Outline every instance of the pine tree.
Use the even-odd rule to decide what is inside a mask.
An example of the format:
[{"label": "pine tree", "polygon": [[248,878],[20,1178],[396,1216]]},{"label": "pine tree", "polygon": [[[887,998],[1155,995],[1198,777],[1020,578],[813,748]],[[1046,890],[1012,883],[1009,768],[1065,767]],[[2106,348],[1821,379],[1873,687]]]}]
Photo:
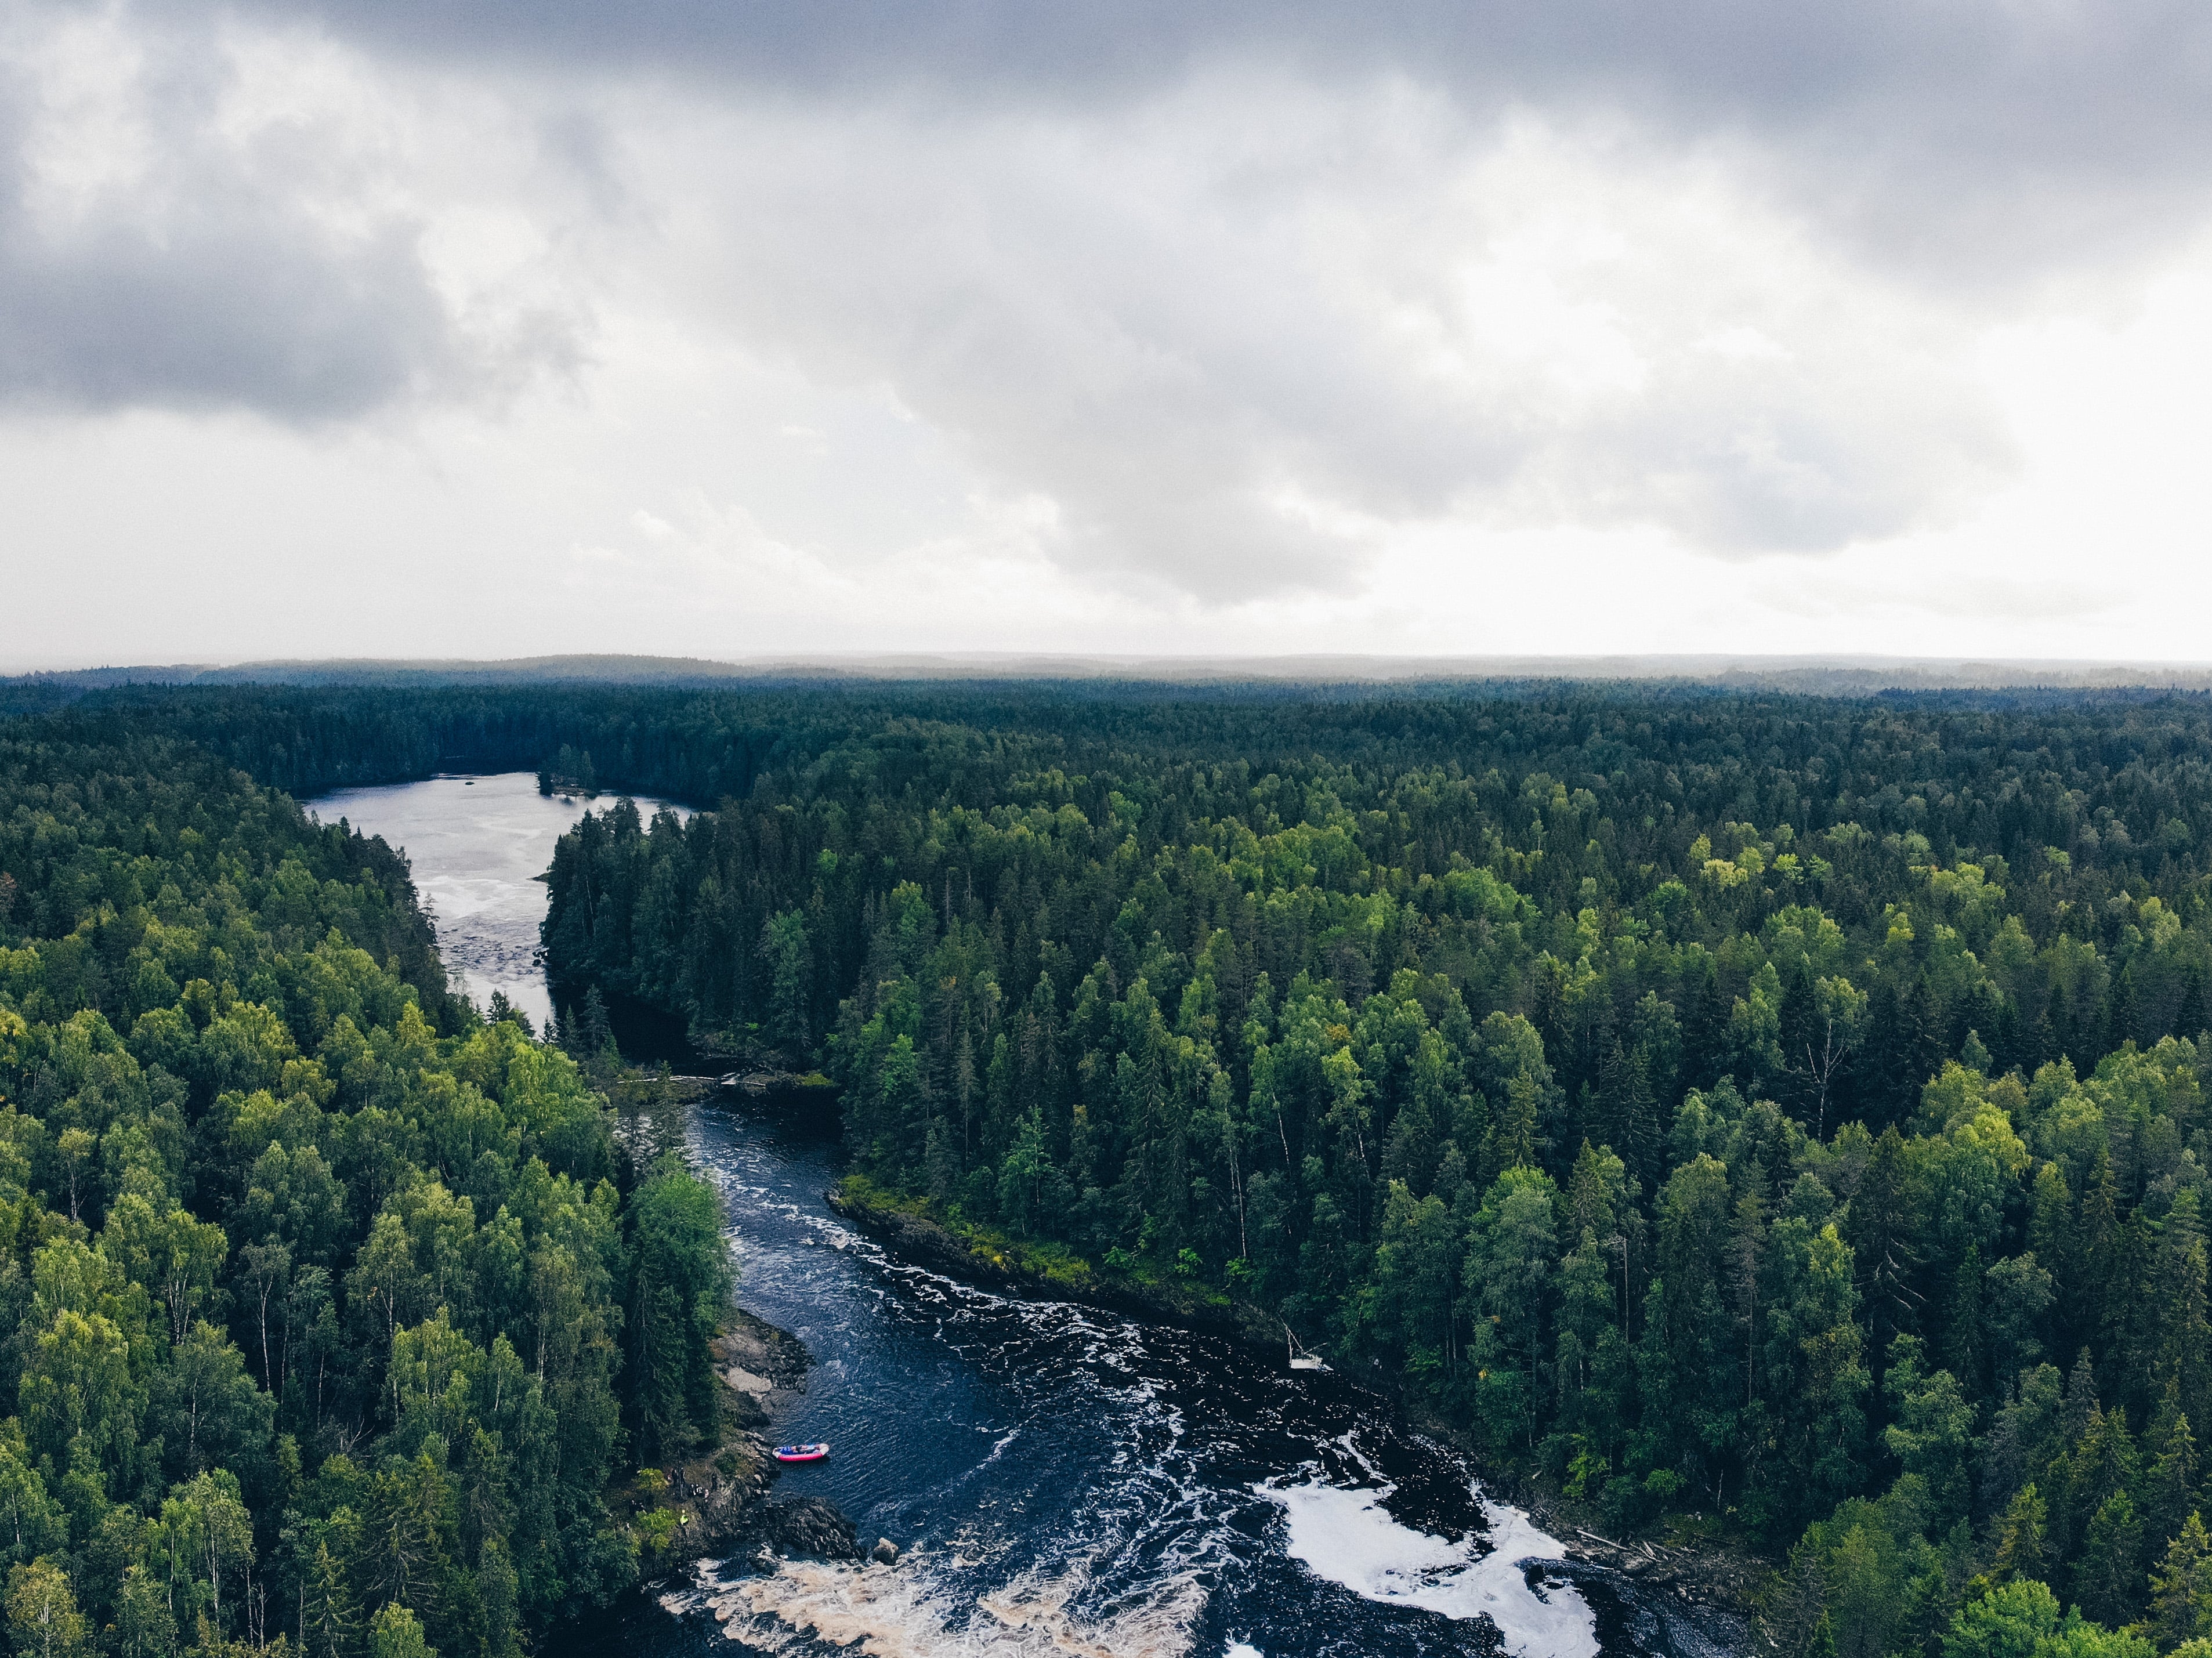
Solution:
[{"label": "pine tree", "polygon": [[580,1027],[576,1027],[576,1053],[579,1057],[592,1058],[599,1056],[615,1044],[609,1012],[598,987],[595,983],[587,990]]},{"label": "pine tree", "polygon": [[1691,1001],[1689,1016],[1683,1031],[1684,1084],[1692,1087],[1707,1087],[1717,1079],[1718,1057],[1724,1050],[1730,1005],[1716,971],[1705,970]]},{"label": "pine tree", "polygon": [[1983,1294],[1984,1273],[1978,1246],[1970,1243],[1956,1267],[1944,1307],[1944,1362],[1971,1393],[1978,1395],[1984,1388]]},{"label": "pine tree", "polygon": [[1623,1156],[1633,1180],[1648,1187],[1662,1176],[1662,1131],[1658,1102],[1652,1084],[1650,1048],[1641,1042],[1631,1053],[1626,1068],[1622,1114]]},{"label": "pine tree", "polygon": [[1802,957],[1786,981],[1779,1016],[1779,1041],[1790,1081],[1790,1104],[1802,1117],[1813,1115],[1808,1108],[1819,1090],[1814,1054],[1821,1044],[1817,1031],[1820,1023],[1817,995],[1810,962]]},{"label": "pine tree", "polygon": [[297,1643],[307,1658],[349,1658],[356,1651],[360,1635],[359,1612],[348,1572],[344,1570],[327,1537],[317,1537],[313,1552],[301,1569],[298,1594]]},{"label": "pine tree", "polygon": [[2142,1604],[2145,1578],[2142,1558],[2143,1540],[2140,1518],[2128,1493],[2120,1490],[2106,1499],[2093,1514],[2087,1527],[2074,1574],[2075,1594],[2084,1611],[2093,1618],[2114,1627],[2131,1621]]},{"label": "pine tree", "polygon": [[2175,1196],[2159,1241],[2155,1291],[2160,1368],[2173,1376],[2183,1410],[2201,1417],[2212,1407],[2212,1317],[2207,1317],[2207,1250],[2197,1188],[2185,1186]]},{"label": "pine tree", "polygon": [[2079,1315],[2081,1321],[2094,1328],[2120,1313],[2125,1303],[2113,1293],[2120,1266],[2121,1238],[2117,1182],[2109,1155],[2100,1157],[2096,1179],[2082,1197],[2081,1218],[2076,1229],[2075,1284],[2092,1291],[2094,1305]]},{"label": "pine tree", "polygon": [[448,1606],[453,1567],[449,1550],[453,1494],[451,1481],[427,1450],[410,1465],[395,1461],[369,1481],[359,1533],[354,1574],[368,1604],[387,1607],[394,1603],[410,1608],[433,1630],[441,1625]]},{"label": "pine tree", "polygon": [[1899,1075],[1904,1068],[1898,1058],[1901,1045],[1899,999],[1894,987],[1886,978],[1876,984],[1869,998],[1861,1114],[1869,1127],[1877,1131],[1893,1123],[1896,1119],[1895,1093]]},{"label": "pine tree", "polygon": [[2198,1514],[2193,1509],[2172,1538],[2161,1561],[2151,1574],[2152,1608],[2149,1620],[2161,1650],[2194,1638],[2212,1637],[2212,1541]]},{"label": "pine tree", "polygon": [[1491,1129],[1483,1173],[1486,1180],[1493,1180],[1510,1169],[1535,1167],[1539,1113],[1538,1085],[1534,1078],[1522,1071],[1509,1080],[1504,1107]]},{"label": "pine tree", "polygon": [[2038,1044],[2046,1063],[2075,1057],[2075,1045],[2068,1000],[2061,986],[2054,981],[2050,987],[2039,1024]]},{"label": "pine tree", "polygon": [[1863,1300],[1869,1313],[1875,1366],[1879,1376],[1892,1337],[1914,1326],[1920,1298],[1911,1282],[1918,1263],[1916,1244],[1919,1228],[1916,1201],[1904,1143],[1893,1125],[1877,1139],[1848,1214],[1848,1236],[1862,1275]]},{"label": "pine tree", "polygon": [[2062,1345],[2069,1332],[2067,1327],[2070,1309],[2078,1304],[2072,1194],[2068,1190],[2063,1169],[2056,1163],[2044,1162],[2037,1166],[2030,1188],[2027,1242],[2039,1261],[2051,1273],[2058,1291],[2057,1315]]},{"label": "pine tree", "polygon": [[2207,1028],[2206,981],[2202,965],[2192,958],[2183,974],[2173,1016],[2168,1028],[2177,1035],[2191,1038]]},{"label": "pine tree", "polygon": [[1639,1042],[1627,1048],[1616,1040],[1610,1044],[1601,1064],[1593,1125],[1597,1142],[1614,1148],[1638,1181],[1649,1182],[1657,1173],[1661,1153],[1659,1128],[1649,1071],[1655,1042]]},{"label": "pine tree", "polygon": [[2001,1583],[2017,1578],[2039,1579],[2046,1576],[2050,1562],[2047,1546],[2047,1509],[2035,1484],[2031,1482],[2016,1493],[1997,1524],[1997,1544],[1990,1575]]},{"label": "pine tree", "polygon": [[1583,1140],[1618,1146],[1626,1144],[1626,1082],[1627,1069],[1627,1051],[1616,1033],[1603,1047],[1598,1063],[1595,1086],[1585,1085],[1586,1108],[1582,1112]]},{"label": "pine tree", "polygon": [[1929,986],[1924,975],[1917,978],[1909,994],[1900,1003],[1899,1035],[1904,1069],[1899,1080],[1899,1114],[1907,1119],[1917,1108],[1923,1086],[1938,1073],[1951,1048],[1936,1017]]},{"label": "pine tree", "polygon": [[2069,1452],[2085,1438],[2100,1412],[2100,1404],[2094,1369],[2089,1347],[2083,1345],[2079,1351],[2067,1382],[2062,1431]]},{"label": "pine tree", "polygon": [[2143,1508],[2149,1534],[2154,1538],[2172,1537],[2195,1504],[2199,1460],[2187,1413],[2181,1408],[2179,1382],[2171,1376],[2143,1446],[2148,1462],[2143,1479]]},{"label": "pine tree", "polygon": [[2020,1070],[2024,1076],[2033,1076],[2036,1062],[2027,1049],[2029,1039],[2022,1026],[2015,998],[2007,994],[2001,1001],[1990,1042],[1995,1064],[2002,1071]]},{"label": "pine tree", "polygon": [[2109,997],[2103,1049],[2109,1054],[2136,1041],[2140,1032],[2131,963],[2123,967],[2112,984]]},{"label": "pine tree", "polygon": [[1729,1278],[1736,1321],[1741,1332],[1743,1359],[1742,1402],[1748,1406],[1757,1395],[1756,1357],[1760,1339],[1762,1271],[1767,1251],[1767,1230],[1764,1204],[1759,1192],[1759,1181],[1746,1181],[1746,1190],[1735,1206],[1728,1251]]}]

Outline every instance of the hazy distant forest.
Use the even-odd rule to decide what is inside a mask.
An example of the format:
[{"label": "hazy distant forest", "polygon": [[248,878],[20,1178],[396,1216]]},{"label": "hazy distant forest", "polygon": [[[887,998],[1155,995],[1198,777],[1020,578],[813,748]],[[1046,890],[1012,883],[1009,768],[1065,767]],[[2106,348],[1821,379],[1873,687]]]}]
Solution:
[{"label": "hazy distant forest", "polygon": [[[87,1641],[123,1651],[130,1584],[177,1581],[167,1505],[222,1474],[160,1410],[193,1342],[218,1356],[270,1469],[252,1540],[277,1629],[339,1508],[360,1521],[381,1480],[466,1479],[465,1434],[424,1425],[401,1345],[426,1328],[533,1378],[537,1303],[478,1287],[425,1327],[444,1280],[391,1312],[358,1266],[389,1236],[418,1275],[446,1271],[410,1204],[475,1205],[467,1240],[513,1223],[520,1260],[600,1239],[589,1304],[638,1303],[640,1198],[584,1108],[509,1102],[513,1067],[568,1090],[572,1061],[445,1001],[430,963],[359,928],[404,929],[397,871],[270,794],[463,769],[550,768],[709,808],[684,823],[613,804],[560,844],[545,941],[565,995],[635,999],[836,1079],[857,1187],[1084,1272],[1241,1298],[1582,1503],[1601,1530],[1692,1515],[1773,1552],[1768,1626],[1786,1652],[2144,1655],[2212,1637],[2212,1548],[2195,1426],[2212,1417],[2205,1230],[2212,1140],[2198,1058],[2212,1020],[2212,700],[2193,695],[1921,694],[1847,701],[1662,688],[1438,688],[1399,693],[939,684],[700,693],[587,689],[108,691],[9,727],[0,861],[15,884],[0,917],[0,1083],[15,1103],[13,1299],[19,1435],[0,1481],[46,1530],[15,1533],[20,1570],[73,1584]],[[289,1357],[264,1360],[256,1247],[324,1275],[329,1329],[362,1372],[335,1439]],[[78,1425],[42,1370],[95,1273],[145,1342],[113,1362],[125,1427]],[[193,1311],[112,1234],[134,1196],[223,1229]],[[245,805],[268,839],[220,855],[151,803],[187,755]],[[341,1190],[313,1261],[260,1168],[313,1143]],[[609,1318],[606,1431],[690,1430]],[[459,1526],[446,1546],[455,1582],[521,1569],[521,1546]],[[359,1084],[337,1028],[335,952],[382,991],[343,1004],[383,1082]],[[221,1031],[257,1011],[283,1056],[234,1074]],[[191,1610],[221,1600],[198,1643],[246,1637],[221,1570]],[[330,1552],[357,1627],[380,1591]],[[408,1124],[413,1149],[381,1162],[362,1122]],[[501,1151],[439,1137],[488,1110]],[[592,1561],[591,1520],[537,1521]],[[529,1190],[574,1193],[563,1235]],[[331,897],[290,908],[294,865]],[[526,1582],[477,1598],[560,1604]]]}]

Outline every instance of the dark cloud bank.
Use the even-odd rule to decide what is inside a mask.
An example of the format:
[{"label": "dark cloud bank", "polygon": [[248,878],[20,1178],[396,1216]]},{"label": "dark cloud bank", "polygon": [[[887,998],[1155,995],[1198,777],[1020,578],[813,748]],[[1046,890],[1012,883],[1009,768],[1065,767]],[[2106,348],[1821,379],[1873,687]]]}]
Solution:
[{"label": "dark cloud bank", "polygon": [[79,404],[241,404],[292,418],[346,412],[398,396],[450,366],[456,342],[401,222],[339,240],[286,200],[279,182],[241,177],[232,161],[195,151],[193,76],[214,75],[203,48],[221,18],[233,14],[290,28],[308,19],[377,54],[582,80],[637,73],[866,105],[888,98],[1087,108],[1143,97],[1209,67],[1249,64],[1334,83],[1387,73],[1443,89],[1477,112],[1518,105],[1570,113],[1620,111],[1678,140],[1735,139],[1771,155],[1775,185],[1800,210],[1928,281],[2008,281],[2124,254],[2195,227],[2212,185],[2212,9],[2189,3],[1776,5],[1749,0],[1655,7],[1631,0],[1577,5],[1288,3],[980,0],[937,5],[732,3],[731,0],[493,0],[459,6],[444,0],[247,0],[236,14],[184,0],[148,0],[126,12],[166,66],[179,145],[147,197],[49,237],[25,221],[12,111],[0,115],[0,380],[9,397]]},{"label": "dark cloud bank", "polygon": [[[953,121],[994,110],[1097,121],[1228,68],[1345,90],[1395,77],[1443,95],[1477,125],[1527,110],[1564,122],[1616,120],[1649,145],[1721,149],[1770,199],[1883,279],[1967,302],[2145,255],[2202,228],[2212,191],[2212,9],[2186,4],[1641,4],[1094,3],[766,4],[721,1],[323,0],[219,9],[180,0],[144,0],[118,13],[152,65],[143,76],[167,146],[143,179],[72,216],[33,211],[22,137],[38,88],[21,75],[0,83],[0,402],[30,410],[237,409],[301,425],[343,420],[424,396],[465,394],[513,371],[437,288],[408,211],[385,205],[334,222],[313,199],[325,183],[210,136],[225,27],[324,30],[396,70],[508,81],[550,108],[621,81],[662,80],[711,105],[779,101],[822,118],[905,107]],[[1285,310],[1281,348],[1214,330],[1205,356],[1139,336],[1132,348],[1174,370],[1176,395],[1094,396],[1059,449],[1028,443],[1039,416],[1022,392],[1068,355],[1064,319],[1024,338],[1013,305],[997,303],[973,339],[880,367],[931,418],[1015,459],[1008,487],[1036,487],[1176,568],[1195,544],[1216,550],[1220,584],[1267,566],[1324,578],[1338,550],[1248,505],[1271,476],[1311,477],[1366,511],[1440,513],[1461,489],[1511,477],[1528,446],[1511,410],[1436,412],[1383,372],[1328,360],[1329,337]],[[1906,526],[1997,450],[1968,398],[1897,451],[1856,416],[1829,421],[1836,391],[1777,372],[1719,382],[1717,412],[1692,388],[1639,420],[1669,434],[1571,435],[1629,459],[1571,487],[1588,506],[1626,468],[1626,516],[1652,513],[1717,551],[1822,550]],[[857,285],[850,308],[817,315],[817,353],[860,349],[877,295]],[[749,266],[756,301],[819,288],[814,271],[776,273],[772,246]],[[575,343],[556,329],[514,351],[573,356]],[[1643,475],[1671,471],[1674,505],[1653,509]],[[945,260],[946,311],[965,298],[966,269]],[[1899,381],[1927,407],[1948,393],[1935,378]],[[792,239],[792,261],[841,244]],[[1768,448],[1787,462],[1787,488],[1766,477]],[[1023,280],[1050,285],[1049,246]],[[1192,425],[1188,443],[1156,435],[1176,418]],[[1224,314],[1266,319],[1262,307],[1222,304]],[[1141,311],[1100,315],[1102,337]],[[35,4],[27,16],[95,15]],[[1160,314],[1196,313],[1172,295]]]}]

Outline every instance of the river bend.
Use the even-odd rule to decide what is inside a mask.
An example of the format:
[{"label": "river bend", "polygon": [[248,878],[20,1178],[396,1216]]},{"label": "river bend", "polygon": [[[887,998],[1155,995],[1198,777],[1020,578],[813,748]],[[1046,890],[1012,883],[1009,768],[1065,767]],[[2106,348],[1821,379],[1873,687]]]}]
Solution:
[{"label": "river bend", "polygon": [[[889,1658],[1099,1655],[1103,1658],[1310,1658],[1514,1652],[1545,1658],[1645,1654],[1716,1658],[1744,1644],[1735,1621],[1563,1558],[1563,1548],[1510,1506],[1486,1501],[1474,1468],[1456,1453],[1405,1425],[1382,1400],[1336,1375],[1312,1376],[1215,1339],[1065,1303],[1008,1298],[896,1260],[838,1219],[821,1195],[839,1171],[835,1126],[800,1108],[735,1102],[695,1107],[659,1132],[681,1138],[723,1193],[740,1262],[742,1305],[802,1338],[817,1361],[805,1393],[774,1425],[780,1438],[830,1441],[830,1461],[784,1472],[780,1491],[828,1497],[855,1521],[865,1545],[886,1535],[906,1552],[896,1566],[730,1563],[638,1599],[562,1644],[575,1658],[710,1658],[854,1651]],[[552,819],[526,777],[357,791],[316,807],[409,847],[418,884],[439,903],[439,938],[450,960],[495,963],[512,1000],[543,984],[514,944],[545,902],[529,862]]]}]

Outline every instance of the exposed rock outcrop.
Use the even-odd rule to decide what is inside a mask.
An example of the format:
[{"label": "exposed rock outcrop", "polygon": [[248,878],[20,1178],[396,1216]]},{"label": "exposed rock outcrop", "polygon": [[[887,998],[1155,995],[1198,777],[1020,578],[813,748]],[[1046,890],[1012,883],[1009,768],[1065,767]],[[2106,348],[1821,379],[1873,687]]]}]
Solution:
[{"label": "exposed rock outcrop", "polygon": [[724,1431],[720,1443],[678,1465],[641,1476],[629,1490],[632,1513],[642,1520],[659,1509],[678,1515],[675,1533],[644,1568],[650,1577],[696,1559],[759,1556],[762,1551],[842,1561],[857,1561],[862,1556],[854,1528],[832,1503],[817,1497],[773,1498],[770,1484],[781,1471],[762,1434],[774,1412],[803,1394],[811,1358],[798,1339],[751,1315],[738,1310],[712,1347],[723,1406]]},{"label": "exposed rock outcrop", "polygon": [[815,1496],[775,1500],[765,1506],[760,1540],[781,1553],[808,1555],[828,1560],[856,1561],[862,1558],[854,1527],[831,1503]]}]

